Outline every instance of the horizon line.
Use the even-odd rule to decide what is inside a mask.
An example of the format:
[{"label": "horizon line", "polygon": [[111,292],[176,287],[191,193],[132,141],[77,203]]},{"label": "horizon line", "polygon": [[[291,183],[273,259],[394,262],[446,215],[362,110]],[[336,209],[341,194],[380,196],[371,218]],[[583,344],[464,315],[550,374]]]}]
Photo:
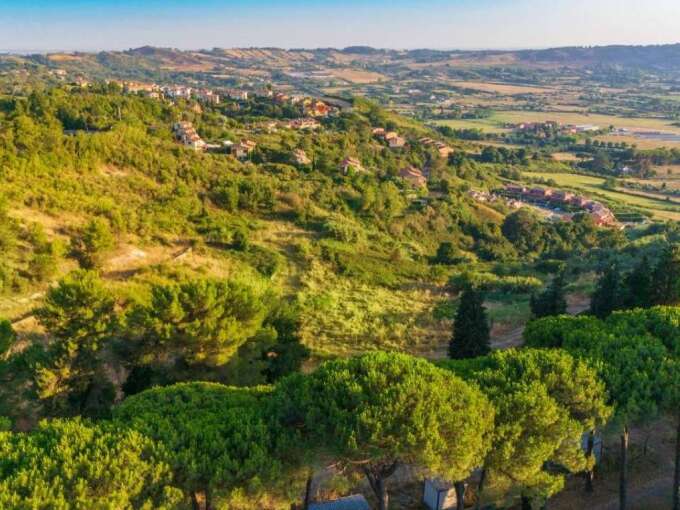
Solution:
[{"label": "horizon line", "polygon": [[632,47],[655,47],[680,45],[680,40],[675,42],[659,43],[646,43],[642,44],[628,43],[578,44],[552,46],[482,47],[379,47],[363,44],[352,44],[344,47],[334,46],[302,47],[265,45],[261,46],[233,46],[229,47],[215,46],[210,48],[186,47],[146,44],[124,48],[62,48],[0,48],[0,54],[11,55],[46,55],[58,53],[89,53],[134,51],[143,48],[174,50],[186,52],[200,52],[218,50],[274,49],[288,51],[308,51],[331,50],[341,51],[353,48],[365,48],[380,51],[430,51],[453,52],[457,51],[464,52],[487,51],[493,52],[530,51],[536,51],[556,49],[583,48]]}]

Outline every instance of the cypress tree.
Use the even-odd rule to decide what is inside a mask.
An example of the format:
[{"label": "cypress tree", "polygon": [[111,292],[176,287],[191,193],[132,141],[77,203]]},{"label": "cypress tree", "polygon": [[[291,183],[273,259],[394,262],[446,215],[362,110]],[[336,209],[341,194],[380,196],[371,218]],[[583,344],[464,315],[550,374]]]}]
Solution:
[{"label": "cypress tree", "polygon": [[542,294],[536,295],[532,295],[530,304],[532,312],[535,318],[540,318],[550,316],[561,315],[567,313],[567,304],[565,294],[564,272],[560,272]]},{"label": "cypress tree", "polygon": [[623,301],[621,275],[618,269],[615,265],[610,265],[604,272],[598,281],[596,289],[592,296],[590,313],[601,319],[608,317],[613,311],[621,309],[623,305]]},{"label": "cypress tree", "polygon": [[485,307],[483,305],[483,296],[480,291],[471,286],[462,293],[460,305],[456,314],[453,330],[453,335],[449,345],[449,356],[453,359],[461,359],[474,358],[486,355],[490,352],[490,327]]},{"label": "cypress tree", "polygon": [[680,299],[680,246],[669,244],[664,250],[657,264],[653,273],[652,280],[653,298],[654,304],[661,305],[670,305],[677,304]]},{"label": "cypress tree", "polygon": [[652,287],[652,270],[647,256],[643,256],[639,264],[635,266],[632,272],[628,274],[625,280],[625,289],[624,304],[626,308],[648,308],[653,304]]}]

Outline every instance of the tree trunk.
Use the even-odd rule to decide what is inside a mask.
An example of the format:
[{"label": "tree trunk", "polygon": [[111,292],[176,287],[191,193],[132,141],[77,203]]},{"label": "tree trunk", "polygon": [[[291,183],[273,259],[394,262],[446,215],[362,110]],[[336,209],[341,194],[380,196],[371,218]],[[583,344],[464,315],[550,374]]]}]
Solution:
[{"label": "tree trunk", "polygon": [[532,502],[530,498],[524,495],[522,495],[521,500],[521,510],[532,510]]},{"label": "tree trunk", "polygon": [[205,510],[213,510],[212,506],[212,502],[211,493],[209,488],[206,488],[204,492],[205,500]]},{"label": "tree trunk", "polygon": [[311,498],[312,487],[313,479],[313,473],[310,472],[306,482],[305,492],[303,504],[303,510],[308,510]]},{"label": "tree trunk", "polygon": [[388,510],[389,502],[389,496],[386,487],[384,478],[381,477],[377,479],[378,494],[377,494],[379,502],[379,510]]},{"label": "tree trunk", "polygon": [[480,478],[477,489],[477,500],[475,506],[475,510],[481,510],[481,499],[482,495],[485,485],[487,473],[486,468],[482,468]]},{"label": "tree trunk", "polygon": [[676,436],[675,465],[674,482],[673,489],[673,510],[680,510],[680,412],[677,417],[677,431]]},{"label": "tree trunk", "polygon": [[370,467],[365,467],[364,472],[371,488],[379,503],[379,510],[388,510],[389,504],[389,497],[386,486],[386,479],[393,475],[396,470],[398,465],[396,461],[389,465],[381,465]]},{"label": "tree trunk", "polygon": [[621,435],[621,460],[620,483],[619,491],[620,505],[620,510],[627,510],[627,485],[628,457],[629,435],[629,431],[626,425],[622,434]]},{"label": "tree trunk", "polygon": [[200,506],[198,500],[197,494],[194,490],[193,492],[192,490],[191,495],[192,509],[195,510],[200,510]]},{"label": "tree trunk", "polygon": [[[586,471],[585,476],[585,489],[587,493],[592,493],[594,490],[594,464],[592,468]],[[590,460],[593,456],[595,439],[595,432],[591,431],[588,437],[586,457]]]},{"label": "tree trunk", "polygon": [[457,502],[457,510],[464,510],[465,506],[465,500],[466,486],[464,482],[460,481],[454,484],[456,494]]}]

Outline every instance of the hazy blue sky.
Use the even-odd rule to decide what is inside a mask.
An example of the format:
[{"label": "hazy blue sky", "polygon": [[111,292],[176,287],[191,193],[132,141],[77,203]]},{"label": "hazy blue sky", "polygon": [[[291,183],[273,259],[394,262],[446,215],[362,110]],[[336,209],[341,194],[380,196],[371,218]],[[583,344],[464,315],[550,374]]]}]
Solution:
[{"label": "hazy blue sky", "polygon": [[680,42],[680,0],[370,0],[203,0],[0,0],[0,49],[29,50],[64,49],[68,50],[123,49],[145,45],[193,48],[260,46],[297,47],[342,47],[352,45],[400,48],[513,48],[608,44],[644,44]]}]

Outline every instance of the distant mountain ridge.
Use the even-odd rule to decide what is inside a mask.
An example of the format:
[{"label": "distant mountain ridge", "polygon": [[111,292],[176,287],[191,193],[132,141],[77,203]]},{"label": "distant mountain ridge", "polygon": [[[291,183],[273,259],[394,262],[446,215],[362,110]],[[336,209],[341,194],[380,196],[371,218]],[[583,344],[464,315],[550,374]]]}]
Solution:
[{"label": "distant mountain ridge", "polygon": [[285,73],[289,75],[327,70],[366,71],[394,76],[404,76],[429,64],[434,68],[521,68],[548,69],[563,67],[583,70],[608,68],[639,72],[667,74],[674,80],[680,79],[680,44],[632,46],[625,45],[568,47],[543,49],[505,50],[453,50],[419,49],[409,50],[383,49],[366,46],[352,46],[344,48],[288,49],[268,47],[256,48],[219,48],[192,50],[146,46],[119,51],[83,52],[35,54],[0,54],[0,66],[15,67],[23,63],[44,65],[52,69],[58,68],[96,78],[124,77],[153,79],[173,73],[211,73],[217,76],[240,76],[246,79],[254,75],[262,77]]}]

